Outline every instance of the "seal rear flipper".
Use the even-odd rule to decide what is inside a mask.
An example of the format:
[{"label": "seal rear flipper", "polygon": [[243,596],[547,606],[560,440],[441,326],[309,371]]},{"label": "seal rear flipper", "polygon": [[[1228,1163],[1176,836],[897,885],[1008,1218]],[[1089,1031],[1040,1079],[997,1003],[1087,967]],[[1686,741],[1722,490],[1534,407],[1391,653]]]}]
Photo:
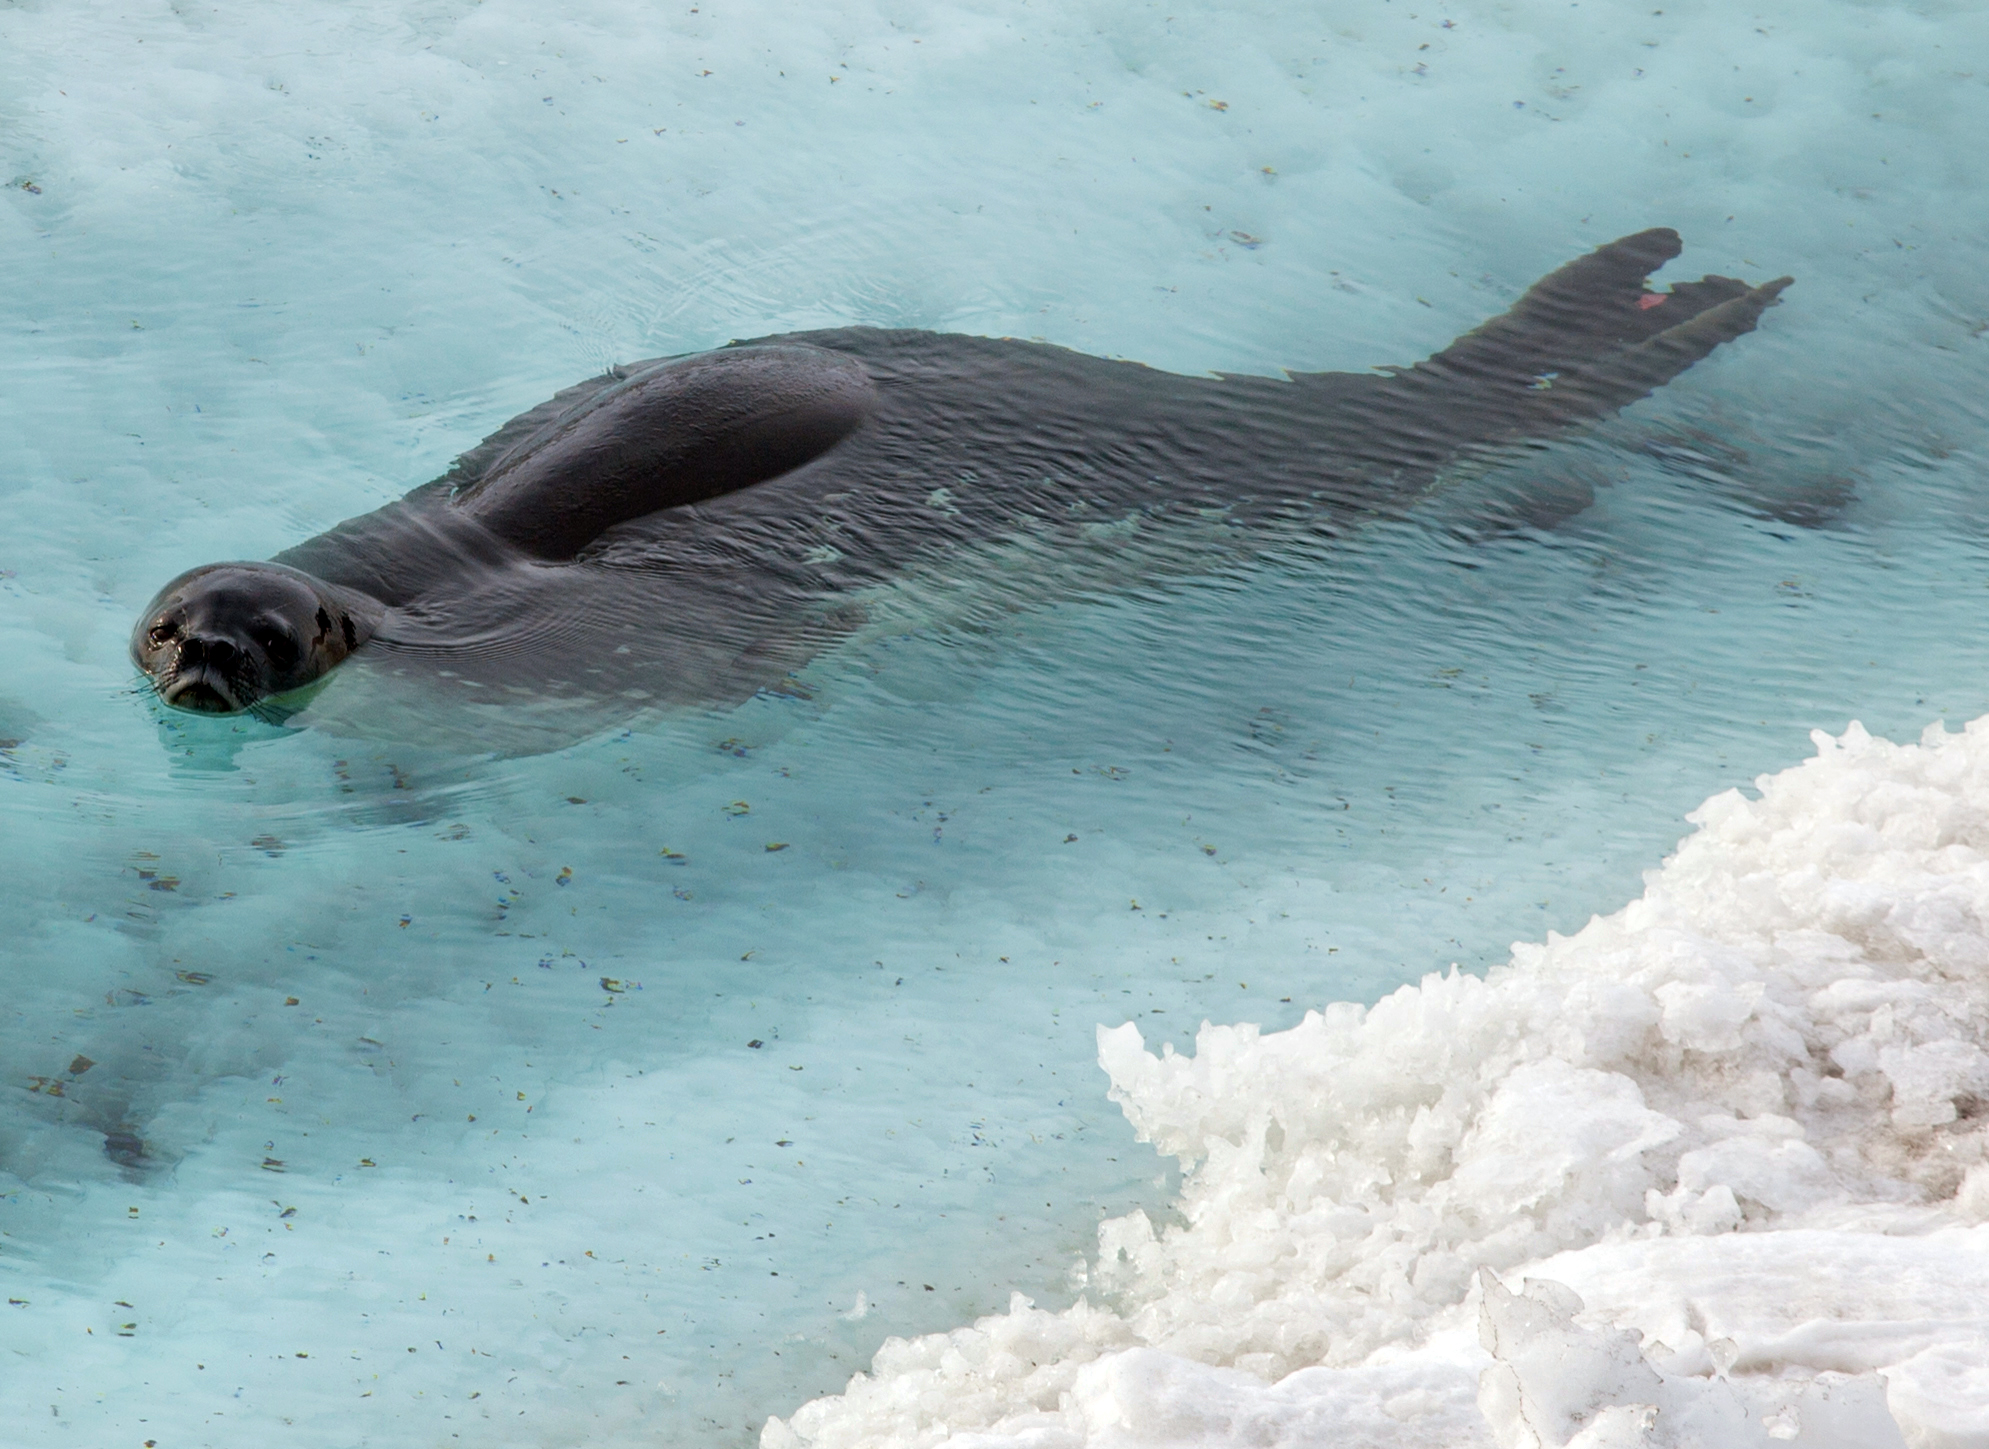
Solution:
[{"label": "seal rear flipper", "polygon": [[1483,325],[1424,362],[1392,372],[1382,414],[1392,417],[1397,434],[1420,428],[1419,444],[1431,458],[1449,457],[1478,445],[1545,436],[1582,420],[1606,416],[1655,390],[1727,341],[1749,332],[1792,280],[1785,277],[1756,288],[1735,279],[1712,275],[1659,293],[1645,289],[1645,271],[1679,251],[1677,234],[1661,229],[1629,236],[1562,268],[1534,286],[1511,311]]},{"label": "seal rear flipper", "polygon": [[819,457],[861,425],[875,406],[875,387],[862,362],[846,354],[805,346],[737,346],[648,368],[592,394],[494,459],[477,482],[459,489],[449,505],[505,541],[543,559],[571,559],[616,523],[730,493],[787,473]]},{"label": "seal rear flipper", "polygon": [[1569,422],[1614,412],[1647,395],[1711,353],[1723,343],[1752,331],[1763,313],[1794,280],[1787,276],[1754,288],[1748,288],[1638,342],[1552,380],[1551,385],[1538,389],[1541,413],[1555,420]]},{"label": "seal rear flipper", "polygon": [[1718,275],[1681,283],[1664,292],[1648,290],[1648,274],[1677,256],[1683,247],[1675,231],[1659,228],[1624,237],[1556,270],[1534,285],[1511,310],[1480,326],[1408,372],[1451,387],[1494,394],[1531,387],[1539,381],[1588,367],[1668,331],[1674,331],[1701,314],[1747,296],[1753,290],[1743,281]]}]

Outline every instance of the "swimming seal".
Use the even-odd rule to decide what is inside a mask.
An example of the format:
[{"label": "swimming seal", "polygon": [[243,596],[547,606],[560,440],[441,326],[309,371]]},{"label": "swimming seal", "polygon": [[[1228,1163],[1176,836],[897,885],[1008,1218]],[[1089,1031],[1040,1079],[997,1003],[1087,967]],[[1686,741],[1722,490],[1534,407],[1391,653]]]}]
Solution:
[{"label": "swimming seal", "polygon": [[613,369],[512,420],[430,484],[261,563],[208,564],[170,582],[136,624],[131,653],[167,704],[206,713],[244,710],[315,682],[346,659],[462,701],[504,705],[551,698],[670,703],[734,701],[767,686],[852,628],[864,593],[923,566],[972,572],[971,549],[995,539],[1112,540],[1177,519],[1236,529],[1292,517],[1324,531],[1413,501],[1458,460],[1616,412],[1754,326],[1791,279],[1755,286],[1716,275],[1653,292],[1647,275],[1682,250],[1677,233],[1657,228],[1615,241],[1549,275],[1506,312],[1417,365],[1362,374],[1188,377],[1029,342],[860,327],[774,337]]}]

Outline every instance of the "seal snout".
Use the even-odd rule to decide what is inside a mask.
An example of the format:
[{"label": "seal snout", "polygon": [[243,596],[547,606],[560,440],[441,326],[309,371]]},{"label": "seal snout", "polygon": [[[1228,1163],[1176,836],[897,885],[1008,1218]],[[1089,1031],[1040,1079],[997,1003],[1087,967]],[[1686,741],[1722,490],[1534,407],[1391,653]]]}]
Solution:
[{"label": "seal snout", "polygon": [[208,713],[234,712],[244,707],[237,700],[232,680],[244,662],[242,651],[235,643],[223,637],[194,635],[185,638],[178,649],[168,682],[160,692],[166,703],[179,708]]}]

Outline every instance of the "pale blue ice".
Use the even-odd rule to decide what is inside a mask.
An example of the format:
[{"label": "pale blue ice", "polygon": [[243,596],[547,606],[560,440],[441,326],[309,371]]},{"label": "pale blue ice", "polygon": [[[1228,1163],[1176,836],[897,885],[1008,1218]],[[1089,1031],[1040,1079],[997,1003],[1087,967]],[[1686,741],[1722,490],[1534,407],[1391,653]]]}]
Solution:
[{"label": "pale blue ice", "polygon": [[[1165,1203],[1169,1179],[1105,1098],[1093,1027],[1128,1020],[1184,1046],[1203,1019],[1281,1024],[1458,962],[1470,970],[1631,897],[1704,796],[1802,757],[1811,727],[1909,734],[1988,712],[1989,24],[1973,5],[1379,1],[1234,5],[585,3],[13,4],[0,12],[0,957],[0,1396],[10,1445],[734,1445],[863,1366],[884,1336],[944,1329],[1025,1293],[1064,1304],[1101,1215]],[[530,758],[168,717],[137,688],[125,633],[157,584],[194,562],[267,555],[424,482],[501,421],[608,364],[808,326],[867,323],[1037,338],[1188,372],[1409,363],[1496,311],[1555,264],[1653,224],[1687,239],[1670,276],[1797,277],[1764,325],[1618,419],[1455,486],[1332,552],[1119,584],[968,631],[933,613],[817,662],[812,695],[658,720]],[[1588,487],[1596,505],[1550,531],[1498,525],[1496,497]]]}]

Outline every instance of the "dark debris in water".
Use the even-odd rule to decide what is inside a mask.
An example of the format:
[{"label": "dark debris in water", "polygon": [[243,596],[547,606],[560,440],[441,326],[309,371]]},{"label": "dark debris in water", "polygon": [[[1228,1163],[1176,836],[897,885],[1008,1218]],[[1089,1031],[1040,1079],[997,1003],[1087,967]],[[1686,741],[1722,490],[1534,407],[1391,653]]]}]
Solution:
[{"label": "dark debris in water", "polygon": [[135,1130],[128,1127],[118,1127],[105,1132],[103,1149],[106,1157],[121,1167],[129,1169],[137,1169],[146,1166],[148,1162],[144,1143]]}]

